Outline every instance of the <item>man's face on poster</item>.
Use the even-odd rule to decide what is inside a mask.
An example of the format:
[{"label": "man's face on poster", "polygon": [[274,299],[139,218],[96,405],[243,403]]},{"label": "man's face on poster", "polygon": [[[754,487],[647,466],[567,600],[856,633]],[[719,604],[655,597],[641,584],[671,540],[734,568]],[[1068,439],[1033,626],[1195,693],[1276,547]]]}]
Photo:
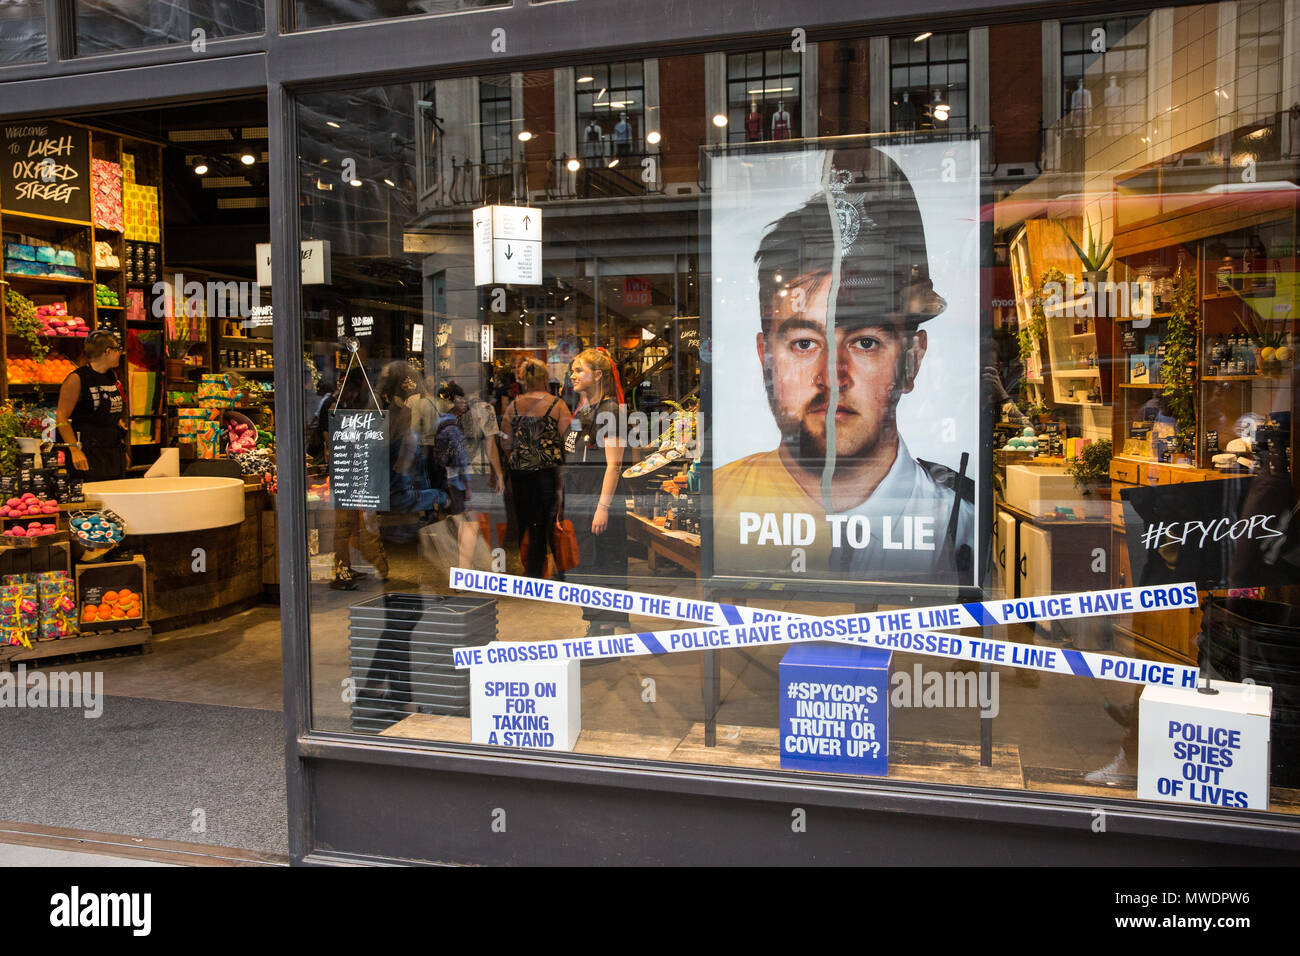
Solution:
[{"label": "man's face on poster", "polygon": [[773,413],[784,440],[796,443],[798,460],[819,469],[827,451],[827,411],[831,401],[831,374],[837,377],[839,393],[834,413],[836,458],[842,462],[860,461],[893,452],[896,432],[896,407],[901,396],[911,391],[927,344],[925,331],[910,332],[902,319],[892,316],[837,318],[832,342],[827,336],[826,314],[831,282],[828,274],[791,287],[775,297],[767,333],[760,332],[756,341]]}]

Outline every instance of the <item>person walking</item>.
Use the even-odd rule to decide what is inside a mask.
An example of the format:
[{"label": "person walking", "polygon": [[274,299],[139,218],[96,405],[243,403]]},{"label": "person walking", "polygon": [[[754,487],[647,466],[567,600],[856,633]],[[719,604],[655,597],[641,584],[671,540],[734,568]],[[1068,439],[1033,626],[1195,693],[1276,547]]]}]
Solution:
[{"label": "person walking", "polygon": [[[619,429],[623,399],[619,376],[609,354],[602,349],[586,349],[571,364],[570,378],[579,403],[565,434],[564,515],[572,522],[577,539],[579,561],[566,578],[575,582],[625,588],[628,565],[625,490],[621,479],[625,444]],[[627,613],[584,607],[583,616],[588,622],[588,636],[604,635],[631,626]]]},{"label": "person walking", "polygon": [[547,388],[549,376],[546,366],[535,358],[523,364],[522,375],[524,392],[507,405],[501,424],[501,433],[507,445],[514,504],[520,536],[528,535],[528,549],[524,556],[525,574],[541,578],[544,574],[546,552],[555,522],[560,491],[560,471],[563,459],[560,435],[568,427],[571,416],[569,409],[558,396],[552,396]]}]

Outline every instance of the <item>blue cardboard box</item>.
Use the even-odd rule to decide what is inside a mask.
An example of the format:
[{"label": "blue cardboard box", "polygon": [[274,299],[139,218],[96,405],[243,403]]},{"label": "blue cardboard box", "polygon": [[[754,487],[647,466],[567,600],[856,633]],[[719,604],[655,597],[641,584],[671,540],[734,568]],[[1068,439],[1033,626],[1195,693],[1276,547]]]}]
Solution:
[{"label": "blue cardboard box", "polygon": [[779,664],[781,768],[785,769],[862,775],[883,776],[888,775],[889,727],[889,683],[892,651],[828,643],[799,643],[789,649]]}]

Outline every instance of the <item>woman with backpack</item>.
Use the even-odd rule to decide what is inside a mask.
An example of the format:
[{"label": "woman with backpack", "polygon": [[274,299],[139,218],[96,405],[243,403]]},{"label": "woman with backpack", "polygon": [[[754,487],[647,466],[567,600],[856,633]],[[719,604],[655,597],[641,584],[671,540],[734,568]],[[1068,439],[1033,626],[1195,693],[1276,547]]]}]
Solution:
[{"label": "woman with backpack", "polygon": [[545,364],[532,358],[522,366],[523,392],[508,404],[500,424],[501,433],[507,445],[515,511],[520,535],[528,534],[528,552],[524,556],[525,574],[540,578],[544,575],[546,551],[554,528],[561,490],[560,469],[563,463],[562,436],[570,421],[570,411],[561,399],[548,391],[549,374]]}]

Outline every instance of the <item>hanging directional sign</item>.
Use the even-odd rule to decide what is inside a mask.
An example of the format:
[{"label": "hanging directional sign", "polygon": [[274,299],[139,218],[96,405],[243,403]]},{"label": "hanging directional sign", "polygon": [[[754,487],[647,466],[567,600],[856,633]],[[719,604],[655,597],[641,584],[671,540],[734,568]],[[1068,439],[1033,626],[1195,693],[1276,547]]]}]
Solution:
[{"label": "hanging directional sign", "polygon": [[527,285],[540,285],[542,281],[542,212],[538,208],[495,205],[476,208],[473,213],[473,237],[476,285],[504,284]]}]

